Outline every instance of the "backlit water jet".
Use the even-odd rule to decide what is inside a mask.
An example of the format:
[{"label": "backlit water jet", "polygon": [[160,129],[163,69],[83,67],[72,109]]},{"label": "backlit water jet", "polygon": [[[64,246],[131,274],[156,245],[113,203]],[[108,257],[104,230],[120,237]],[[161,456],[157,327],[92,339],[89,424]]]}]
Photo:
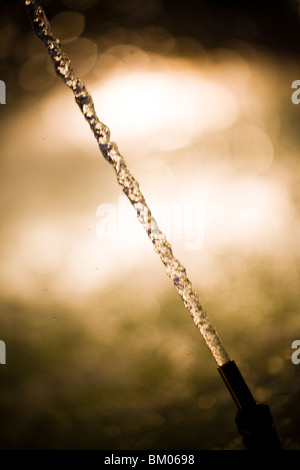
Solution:
[{"label": "backlit water jet", "polygon": [[281,450],[281,445],[274,426],[272,416],[268,406],[263,404],[257,404],[247,386],[234,361],[230,359],[211,321],[202,307],[199,298],[193,289],[184,267],[174,255],[170,244],[157,225],[141,191],[137,181],[129,170],[123,157],[120,153],[116,144],[110,140],[110,130],[97,117],[93,101],[84,84],[75,74],[72,68],[70,59],[62,50],[59,40],[53,35],[48,21],[42,8],[33,0],[22,0],[27,10],[34,31],[44,44],[54,64],[56,73],[73,92],[75,99],[90,127],[98,143],[100,150],[105,158],[114,168],[117,180],[136,211],[138,219],[144,228],[154,247],[165,267],[166,273],[173,282],[187,309],[219,366],[219,371],[238,409],[236,417],[236,422],[246,448],[252,450]]},{"label": "backlit water jet", "polygon": [[186,307],[190,313],[195,324],[201,333],[219,367],[231,360],[218,335],[214,326],[201,305],[198,295],[196,294],[188,277],[185,268],[174,255],[171,246],[155,221],[141,191],[138,183],[128,168],[124,159],[118,149],[117,144],[111,141],[109,128],[101,122],[97,116],[92,98],[81,79],[75,75],[69,58],[64,52],[59,41],[52,33],[49,23],[43,10],[34,0],[23,0],[33,29],[36,34],[46,47],[49,55],[53,62],[57,74],[73,92],[75,100],[88,123],[98,143],[100,150],[104,157],[114,168],[117,180],[126,195],[137,212],[137,218],[144,228],[153,245],[155,251],[159,256],[165,267],[166,273],[173,282]]}]

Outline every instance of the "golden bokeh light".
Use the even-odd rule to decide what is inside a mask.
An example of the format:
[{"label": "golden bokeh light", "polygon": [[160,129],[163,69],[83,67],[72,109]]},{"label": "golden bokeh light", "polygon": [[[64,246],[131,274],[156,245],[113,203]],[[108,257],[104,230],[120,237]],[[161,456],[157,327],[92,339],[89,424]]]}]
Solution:
[{"label": "golden bokeh light", "polygon": [[[282,239],[291,219],[292,209],[285,186],[271,171],[274,154],[272,139],[261,120],[269,105],[266,100],[258,106],[257,98],[252,120],[244,123],[243,116],[253,113],[253,103],[243,87],[235,85],[239,76],[245,87],[252,72],[250,66],[237,54],[228,54],[226,50],[215,54],[211,63],[178,58],[170,58],[147,53],[135,46],[114,45],[102,55],[111,58],[103,69],[94,61],[88,84],[101,120],[111,128],[113,139],[130,154],[125,156],[142,180],[142,185],[153,206],[153,214],[180,254],[189,251],[207,251],[215,260],[211,265],[211,272],[206,270],[206,285],[213,272],[223,272],[223,267],[216,268],[216,260],[222,250],[229,249],[268,252]],[[72,229],[60,219],[47,217],[49,229],[43,229],[44,221],[31,223],[30,211],[25,226],[16,238],[13,259],[28,269],[27,276],[15,274],[19,280],[15,286],[24,284],[26,291],[30,278],[33,286],[39,274],[49,290],[65,292],[86,292],[103,288],[111,277],[119,278],[127,267],[138,267],[141,258],[151,265],[152,253],[148,248],[148,240],[136,220],[134,212],[127,201],[117,197],[117,187],[110,184],[95,199],[97,188],[92,188],[88,206],[77,213],[75,220],[87,230],[82,235],[73,220]],[[46,136],[35,140],[36,151],[43,151],[43,158],[50,158],[55,165],[62,161],[68,175],[68,186],[79,184],[77,191],[87,192],[79,181],[72,183],[74,149],[77,166],[81,150],[91,157],[96,153],[96,145],[87,127],[67,92],[60,90],[49,92],[34,114],[25,112],[19,116],[24,139],[29,135],[29,126],[36,129],[36,136]],[[41,156],[32,148],[31,154],[22,158],[37,159]],[[110,169],[101,161],[101,173],[109,174]],[[216,56],[222,72],[218,77],[215,72]],[[26,89],[25,81],[26,63],[20,77]],[[80,14],[73,25],[82,29]],[[74,54],[83,68],[84,61],[75,50]],[[108,232],[103,237],[103,226],[108,225]],[[73,38],[72,43],[75,48],[79,39]],[[103,66],[101,54],[96,61]],[[111,213],[105,215],[106,204]],[[13,149],[17,142],[9,142]],[[81,34],[75,31],[70,36]],[[59,27],[61,18],[56,19]]]}]

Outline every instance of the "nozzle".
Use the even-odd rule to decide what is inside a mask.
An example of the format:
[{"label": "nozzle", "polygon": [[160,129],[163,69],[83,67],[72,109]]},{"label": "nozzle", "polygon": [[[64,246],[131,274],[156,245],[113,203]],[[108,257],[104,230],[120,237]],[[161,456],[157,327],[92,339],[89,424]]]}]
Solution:
[{"label": "nozzle", "polygon": [[243,439],[246,450],[282,450],[281,444],[274,425],[272,416],[268,405],[264,404],[258,404],[255,400],[239,370],[234,361],[229,361],[218,368],[219,371],[238,409],[235,420],[239,431]]}]

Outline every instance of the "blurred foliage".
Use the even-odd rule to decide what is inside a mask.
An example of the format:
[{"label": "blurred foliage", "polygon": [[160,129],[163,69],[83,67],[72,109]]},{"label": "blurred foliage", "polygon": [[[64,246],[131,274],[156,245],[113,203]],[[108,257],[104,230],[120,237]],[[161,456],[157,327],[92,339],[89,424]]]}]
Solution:
[{"label": "blurred foliage", "polygon": [[[141,321],[135,312],[128,313],[124,304],[122,309],[106,310],[107,298],[100,296],[94,300],[83,316],[51,301],[33,307],[17,301],[2,301],[1,310],[4,320],[1,327],[7,346],[7,365],[1,368],[0,413],[1,417],[0,436],[2,449],[219,449],[243,449],[234,422],[235,408],[217,372],[215,364],[179,300],[169,297],[161,298],[161,313],[155,322]],[[289,350],[284,351],[289,340],[282,333],[282,321],[279,315],[268,321],[254,334],[238,328],[232,315],[226,315],[226,321],[220,325],[230,351],[238,349],[237,361],[256,398],[269,403],[280,435],[286,449],[300,449],[300,443],[297,428],[299,421],[299,375],[297,367],[291,363]],[[107,315],[115,319],[109,335],[105,327]],[[117,296],[122,287],[117,285],[108,295]],[[290,325],[299,321],[295,318],[289,318]],[[226,308],[218,304],[221,315]],[[243,342],[243,348],[238,347]]]}]

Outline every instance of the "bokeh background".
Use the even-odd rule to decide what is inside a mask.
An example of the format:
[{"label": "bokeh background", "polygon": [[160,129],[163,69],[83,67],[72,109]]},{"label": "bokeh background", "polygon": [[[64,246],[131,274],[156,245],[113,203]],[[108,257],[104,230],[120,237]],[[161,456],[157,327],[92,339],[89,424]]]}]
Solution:
[{"label": "bokeh background", "polygon": [[[132,206],[123,199],[113,171],[101,154],[69,91],[56,76],[43,46],[32,31],[21,3],[2,0],[0,20],[0,79],[6,81],[6,104],[0,106],[1,192],[0,339],[6,342],[7,364],[0,367],[0,449],[244,449],[234,423],[235,407],[219,375],[213,359],[137,221]],[[291,362],[293,340],[300,339],[299,299],[300,209],[300,107],[291,103],[292,81],[300,79],[299,6],[296,1],[237,2],[148,0],[63,0],[55,2],[41,1],[56,33],[73,62],[74,68],[92,93],[99,117],[109,128],[151,207],[177,208],[171,215],[171,225],[165,227],[166,217],[161,219],[161,229],[168,231],[175,253],[187,269],[190,278],[231,357],[236,361],[257,400],[269,403],[284,449],[300,449],[300,366]],[[191,231],[203,241],[191,250],[180,214],[186,204],[200,209],[201,221]],[[111,235],[103,236],[102,226],[106,223]],[[103,208],[109,208],[112,218],[103,217]]]}]

